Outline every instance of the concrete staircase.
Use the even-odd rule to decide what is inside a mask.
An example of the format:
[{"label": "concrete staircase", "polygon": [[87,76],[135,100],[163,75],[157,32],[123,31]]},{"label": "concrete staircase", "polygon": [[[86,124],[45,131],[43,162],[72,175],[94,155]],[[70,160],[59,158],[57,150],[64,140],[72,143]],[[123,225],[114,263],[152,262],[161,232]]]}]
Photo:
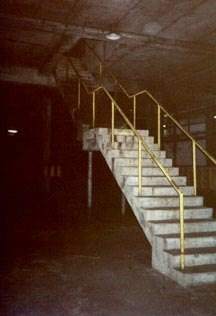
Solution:
[{"label": "concrete staircase", "polygon": [[88,71],[80,60],[80,59],[74,57],[70,57],[70,60],[73,65],[74,68],[77,74],[78,74],[82,81],[84,81],[86,86],[87,86],[89,90],[94,90],[98,85],[98,84],[95,78],[91,73],[92,72]]},{"label": "concrete staircase", "polygon": [[205,283],[211,283],[216,282],[216,221],[213,217],[213,209],[204,207],[203,202],[203,197],[193,195],[193,187],[187,185],[187,179],[183,176],[179,176],[179,169],[172,166],[172,160],[166,157],[166,152],[159,149],[147,130],[139,130],[145,142],[162,164],[168,171],[185,196],[185,268],[182,272],[179,268],[180,263],[179,220],[179,199],[176,192],[161,171],[149,157],[146,152],[142,151],[142,194],[138,197],[138,148],[137,139],[133,136],[132,131],[125,129],[115,129],[114,145],[112,147],[110,130],[106,128],[98,128],[93,130],[89,130],[84,133],[83,142],[83,149],[91,151],[94,150],[100,150],[119,186],[124,194],[152,247],[152,266],[185,287]]},{"label": "concrete staircase", "polygon": [[76,82],[78,82],[78,77],[83,82],[85,82],[85,86],[90,92],[98,87],[98,84],[95,78],[91,73],[91,72],[87,70],[81,60],[75,57],[69,57],[67,61],[67,65],[68,66],[64,65],[64,59],[63,61],[63,65],[60,64],[56,71],[56,84],[59,92],[63,99],[65,104],[71,115],[73,120],[76,122],[76,117],[75,117],[77,109],[75,105],[77,104],[77,86]]}]

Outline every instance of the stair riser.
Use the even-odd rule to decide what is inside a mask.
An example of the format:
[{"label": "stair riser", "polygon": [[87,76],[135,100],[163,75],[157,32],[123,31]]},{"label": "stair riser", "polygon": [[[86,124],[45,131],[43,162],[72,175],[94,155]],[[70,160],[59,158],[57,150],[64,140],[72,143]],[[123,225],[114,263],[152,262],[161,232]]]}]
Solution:
[{"label": "stair riser", "polygon": [[[165,198],[157,197],[138,197],[135,202],[137,206],[148,208],[163,207],[178,207],[179,205],[179,198],[177,197],[163,197]],[[186,207],[193,206],[191,207],[198,206],[202,206],[203,204],[203,198],[201,197],[185,197],[184,200],[184,206]]]},{"label": "stair riser", "polygon": [[[141,195],[154,196],[178,196],[178,195],[174,188],[170,187],[156,187],[152,186],[154,187],[148,187],[142,188]],[[193,187],[180,187],[181,192],[182,192],[186,195],[193,195],[194,189]],[[134,195],[138,195],[138,187],[133,187],[132,191]]]},{"label": "stair riser", "polygon": [[[185,254],[185,266],[192,266],[210,264],[216,264],[216,253],[208,253],[206,254]],[[180,257],[181,256],[174,256],[170,254],[168,254],[169,265],[172,267],[179,267]]]},{"label": "stair riser", "polygon": [[[137,145],[138,141],[137,137],[132,136],[128,136],[116,135],[115,137],[118,142],[133,144],[136,143]],[[144,141],[150,143],[154,143],[154,137],[150,136],[142,136]]]},{"label": "stair riser", "polygon": [[[133,144],[119,143],[115,142],[112,144],[112,148],[114,149],[125,150],[137,150],[138,152],[138,146],[137,144]],[[153,151],[158,150],[159,150],[159,148],[157,144],[153,144],[148,142],[146,142],[147,147],[151,150]],[[142,153],[144,152],[144,148],[142,148]]]},{"label": "stair riser", "polygon": [[[111,149],[111,148],[107,151],[111,152],[112,157],[115,158],[138,158],[138,151],[132,150],[123,150]],[[163,151],[155,151],[154,154],[157,158],[165,158],[166,156],[165,152]],[[149,154],[145,153],[142,153],[142,158],[149,158]]]},{"label": "stair riser", "polygon": [[[212,232],[216,231],[216,222],[211,222],[213,223],[185,223],[185,233],[191,233],[208,232]],[[152,227],[152,231],[155,235],[160,234],[176,234],[180,232],[180,225],[176,223],[174,224],[169,223],[163,224],[155,224],[151,223]]]},{"label": "stair riser", "polygon": [[[115,161],[115,165],[118,166],[126,166],[133,167],[138,165],[138,159],[132,158],[133,159],[125,158],[116,158]],[[142,159],[142,165],[148,167],[154,167],[157,165],[150,159]],[[165,167],[172,167],[172,160],[170,159],[160,159],[161,164]]]},{"label": "stair riser", "polygon": [[[126,129],[114,129],[114,135],[119,136],[133,136],[134,138],[134,132],[133,134],[132,130]],[[107,135],[111,133],[111,129],[105,128],[97,128],[96,130],[98,135]],[[142,136],[149,136],[149,131],[147,130],[138,130],[138,133]]]},{"label": "stair riser", "polygon": [[[120,135],[129,136],[133,136],[134,138],[134,134],[132,130],[124,129],[115,129],[114,132],[114,134],[119,136]],[[139,130],[137,131],[139,135],[144,136],[149,136],[149,131],[147,130]]]},{"label": "stair riser", "polygon": [[203,284],[207,284],[216,283],[216,272],[212,273],[207,273],[209,272],[203,273],[188,273],[186,274],[172,270],[171,271],[169,276],[178,283],[184,287],[190,286],[194,286]]},{"label": "stair riser", "polygon": [[[148,168],[143,167],[142,170],[142,175],[145,176],[162,176],[164,175],[162,171],[158,168],[152,167],[146,167]],[[122,175],[128,175],[137,176],[138,174],[138,168],[134,167],[119,167],[119,170]],[[177,168],[171,167],[173,168],[167,168],[166,170],[170,176],[178,176],[179,174],[179,169]]]},{"label": "stair riser", "polygon": [[[198,248],[205,247],[216,247],[216,237],[209,237],[191,238],[187,238],[189,237],[185,238],[185,248],[193,248],[200,247]],[[168,249],[166,250],[172,249],[176,249],[180,248],[180,242],[179,238],[174,238],[176,239],[166,239],[164,242],[164,249]]]},{"label": "stair riser", "polygon": [[[138,141],[138,139],[134,137],[130,136],[119,135],[115,135],[114,139],[116,140],[114,141],[120,144],[125,144],[130,146],[131,145],[137,145]],[[142,136],[143,139],[145,143],[150,144],[154,144],[154,138],[150,136]],[[103,139],[107,142],[111,142],[111,135],[105,135]]]},{"label": "stair riser", "polygon": [[[164,248],[162,243],[159,242],[153,250],[153,256],[152,261],[153,267],[162,273],[168,276],[174,280],[179,284],[183,286],[187,286],[194,285],[209,283],[216,281],[216,271],[212,272],[192,273],[179,271],[180,261],[180,260],[179,256],[175,256],[177,257],[177,262],[173,264],[171,256],[173,257],[172,255],[167,253],[168,252],[162,252],[159,260],[158,255],[159,255],[158,251],[160,249]],[[157,251],[156,248],[159,247]],[[195,265],[193,269],[194,271],[195,267]]]},{"label": "stair riser", "polygon": [[[148,176],[150,177],[142,177],[142,185],[144,185],[146,184],[150,186],[165,186],[170,185],[169,181],[164,177],[152,177]],[[138,185],[138,177],[135,177],[131,176],[127,177],[125,176],[126,179],[125,182],[126,185]],[[172,178],[178,186],[182,186],[186,185],[186,178],[184,177],[172,177]]]},{"label": "stair riser", "polygon": [[[145,220],[149,221],[160,220],[175,220],[179,219],[179,211],[167,211],[165,210],[157,211],[153,210],[155,211],[143,211],[145,219]],[[200,218],[206,219],[211,218],[212,211],[200,211],[192,210],[188,210],[186,211],[185,212],[185,219],[202,219]]]}]

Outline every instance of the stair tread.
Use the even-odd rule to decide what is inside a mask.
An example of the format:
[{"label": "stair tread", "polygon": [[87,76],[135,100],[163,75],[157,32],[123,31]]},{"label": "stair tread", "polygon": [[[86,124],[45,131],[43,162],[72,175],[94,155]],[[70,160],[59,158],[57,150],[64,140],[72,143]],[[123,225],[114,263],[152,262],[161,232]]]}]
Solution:
[{"label": "stair tread", "polygon": [[[216,224],[216,220],[214,219],[185,219],[184,222],[187,223],[202,223],[215,222]],[[179,220],[159,220],[155,221],[150,221],[151,223],[158,224],[179,224]],[[198,206],[197,208],[199,208]]]},{"label": "stair tread", "polygon": [[[164,198],[162,199],[167,198],[177,199],[179,198],[178,196],[168,195],[153,195],[155,196],[149,195],[145,195],[141,196],[143,195],[139,196],[141,195],[136,195],[137,198]],[[184,197],[197,198],[202,198],[202,196],[186,195],[184,195]]]},{"label": "stair tread", "polygon": [[[146,165],[148,166],[142,166],[142,168],[149,169],[161,169],[157,166],[153,165],[154,166],[150,166]],[[124,168],[138,168],[137,164],[135,165],[126,165],[120,167]],[[171,167],[166,166],[163,168],[168,169],[179,169],[179,167],[169,166]]]},{"label": "stair tread", "polygon": [[[132,152],[138,152],[138,151],[137,149],[127,148],[123,148],[115,149],[117,148],[112,148],[112,146],[111,144],[109,148],[107,145],[107,149],[114,150],[122,151],[127,152],[127,151]],[[150,153],[152,151],[165,152],[165,151],[158,148],[152,149],[153,148],[149,148]],[[146,151],[143,147],[142,151],[143,151],[147,152]]]},{"label": "stair tread", "polygon": [[[139,160],[137,158],[133,157],[129,158],[121,157],[117,157],[115,158],[116,160],[121,159],[126,159],[135,160]],[[160,158],[160,160],[170,161],[173,159],[169,158]],[[148,157],[142,157],[142,160],[151,160],[152,162],[152,159]],[[137,164],[134,164],[135,167]],[[128,166],[132,166],[134,165],[130,165]]]},{"label": "stair tread", "polygon": [[183,269],[185,270],[181,270],[178,268],[176,268],[174,269],[183,273],[191,273],[189,274],[198,273],[216,273],[216,264],[208,264],[206,265],[189,266],[187,266]]},{"label": "stair tread", "polygon": [[[164,175],[142,175],[142,177],[146,177],[161,178],[166,178],[166,176]],[[186,176],[172,175],[169,177],[174,178],[178,177],[181,178],[186,178]],[[138,175],[128,175],[124,174],[123,176],[126,176],[138,178]]]},{"label": "stair tread", "polygon": [[[155,188],[174,188],[170,185],[162,185],[164,186],[156,185],[142,185],[142,188],[152,188],[150,187]],[[184,185],[180,185],[179,188],[193,188],[193,186]],[[138,188],[138,186],[134,184],[127,184],[127,186],[134,187],[134,188]]]},{"label": "stair tread", "polygon": [[[166,211],[175,212],[179,212],[179,208],[177,207],[155,207],[154,208],[150,208],[148,209],[154,212],[155,211]],[[192,207],[189,206],[184,208],[185,211],[195,210],[200,211],[204,210],[208,210],[210,209],[211,211],[211,208],[206,207],[202,206],[198,206]],[[146,208],[145,207],[141,207],[142,210],[145,211],[146,211]]]},{"label": "stair tread", "polygon": [[[186,255],[191,254],[216,254],[216,247],[195,247],[197,248],[193,247],[195,248],[185,248],[185,253]],[[172,255],[176,256],[180,254],[180,249],[169,249],[167,250],[163,250],[166,252]]]},{"label": "stair tread", "polygon": [[[129,133],[133,131],[131,129],[123,128],[118,128],[120,129],[115,128],[114,130],[114,134],[115,133],[121,132],[119,133],[123,132],[127,132],[125,133],[129,132]],[[138,132],[144,132],[142,131],[147,132],[149,131],[146,129],[137,129]]]},{"label": "stair tread", "polygon": [[[212,237],[216,237],[216,232],[201,232],[197,233],[185,233],[184,235],[186,240],[187,237],[188,238],[193,238]],[[178,238],[179,238],[180,235],[178,234],[165,234],[163,235],[159,234],[155,236],[160,237],[167,239]]]}]

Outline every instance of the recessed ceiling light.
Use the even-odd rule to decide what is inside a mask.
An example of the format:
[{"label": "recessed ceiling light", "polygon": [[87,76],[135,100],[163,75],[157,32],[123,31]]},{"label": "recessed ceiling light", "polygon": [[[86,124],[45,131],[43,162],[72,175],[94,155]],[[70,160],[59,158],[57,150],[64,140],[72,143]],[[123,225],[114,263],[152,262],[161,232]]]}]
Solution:
[{"label": "recessed ceiling light", "polygon": [[216,119],[216,115],[214,115],[213,118]]},{"label": "recessed ceiling light", "polygon": [[106,33],[106,38],[110,40],[114,40],[112,41],[119,40],[121,38],[120,34],[112,32],[107,34]]},{"label": "recessed ceiling light", "polygon": [[166,128],[166,124],[163,124],[163,128]]}]

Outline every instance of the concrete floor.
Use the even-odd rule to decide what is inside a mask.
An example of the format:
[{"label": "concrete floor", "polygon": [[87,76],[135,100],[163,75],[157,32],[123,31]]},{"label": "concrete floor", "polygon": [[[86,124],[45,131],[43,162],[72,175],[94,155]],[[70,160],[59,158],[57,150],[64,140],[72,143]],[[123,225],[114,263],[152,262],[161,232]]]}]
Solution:
[{"label": "concrete floor", "polygon": [[7,249],[3,267],[1,271],[1,316],[74,316],[78,315],[85,316],[91,315],[106,316],[158,316],[177,316],[183,315],[187,316],[216,315],[216,285],[185,289],[180,287],[176,284],[151,268],[151,253],[149,245],[141,231],[135,222],[129,224],[124,222],[114,223],[101,223],[96,221],[86,224],[49,226],[33,228],[22,224],[14,227],[14,233],[10,232],[7,242]]}]

